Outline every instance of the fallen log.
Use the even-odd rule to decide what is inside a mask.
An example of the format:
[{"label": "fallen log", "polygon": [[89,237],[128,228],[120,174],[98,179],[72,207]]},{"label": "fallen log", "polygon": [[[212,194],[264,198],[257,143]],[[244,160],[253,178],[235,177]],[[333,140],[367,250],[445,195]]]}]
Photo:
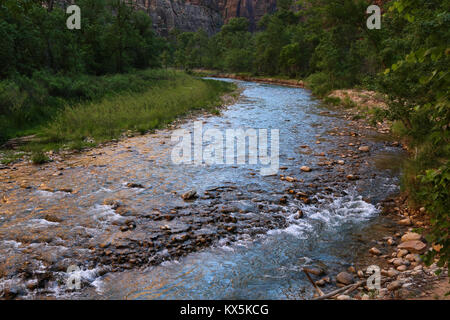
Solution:
[{"label": "fallen log", "polygon": [[32,136],[27,136],[14,138],[9,140],[4,144],[0,147],[3,149],[14,149],[18,147],[19,146],[32,142],[37,140],[36,135],[30,135]]}]

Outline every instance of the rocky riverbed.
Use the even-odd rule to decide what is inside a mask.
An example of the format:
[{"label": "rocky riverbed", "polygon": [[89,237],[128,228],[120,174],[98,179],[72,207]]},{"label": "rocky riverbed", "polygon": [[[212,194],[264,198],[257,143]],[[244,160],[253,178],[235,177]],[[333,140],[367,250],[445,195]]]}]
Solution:
[{"label": "rocky riverbed", "polygon": [[[144,136],[132,137],[79,153],[51,154],[52,162],[41,166],[35,166],[22,162],[3,167],[0,174],[0,296],[7,299],[41,297],[108,298],[142,297],[143,287],[148,288],[150,279],[161,272],[166,274],[170,294],[157,296],[161,298],[190,298],[255,297],[249,292],[237,295],[217,290],[215,295],[207,294],[205,289],[175,289],[171,279],[179,279],[176,269],[166,262],[174,261],[183,266],[194,266],[197,270],[208,261],[222,260],[214,272],[209,269],[183,282],[185,286],[201,285],[213,278],[223,284],[232,280],[230,273],[238,273],[241,267],[236,251],[251,264],[248,254],[253,252],[255,264],[250,272],[259,280],[282,268],[289,268],[282,280],[264,282],[264,289],[254,291],[256,297],[312,298],[313,290],[299,267],[323,267],[332,279],[324,279],[319,285],[332,286],[336,282],[334,277],[344,266],[349,267],[354,278],[372,255],[368,254],[371,247],[381,251],[374,254],[380,262],[389,263],[386,256],[393,258],[394,243],[399,245],[402,227],[393,219],[384,215],[381,204],[387,197],[398,193],[399,166],[403,151],[402,145],[390,138],[388,132],[371,127],[363,120],[354,120],[338,109],[324,109],[303,89],[244,82],[238,82],[244,91],[240,100],[224,110],[220,116],[202,115],[194,117],[208,128],[280,128],[280,171],[278,175],[267,177],[260,176],[258,165],[176,165],[170,162],[170,154],[175,143],[170,139],[174,128],[192,129],[192,119],[184,119],[163,130]],[[419,275],[417,256],[407,248],[401,264],[392,266],[398,279],[402,275]],[[75,292],[67,288],[68,268],[75,265],[81,269],[82,288]],[[276,254],[283,254],[285,261],[279,255],[263,267],[271,271],[261,271],[261,250],[270,250],[269,259]],[[232,248],[234,255],[221,256],[213,248]],[[254,245],[259,241],[273,241],[270,247]],[[246,250],[237,249],[236,244],[253,243]],[[398,271],[401,265],[406,265],[406,270]],[[292,290],[291,281],[298,281]]]}]

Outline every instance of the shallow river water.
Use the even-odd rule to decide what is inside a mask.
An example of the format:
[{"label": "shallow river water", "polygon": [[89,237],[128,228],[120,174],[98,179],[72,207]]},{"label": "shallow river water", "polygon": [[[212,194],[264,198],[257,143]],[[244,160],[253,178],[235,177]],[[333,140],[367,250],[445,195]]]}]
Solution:
[{"label": "shallow river water", "polygon": [[[306,266],[323,268],[330,276],[353,264],[373,244],[372,239],[379,238],[394,225],[380,214],[379,202],[398,191],[398,160],[402,151],[388,143],[387,138],[357,122],[345,119],[339,111],[323,109],[305,89],[236,81],[243,91],[237,102],[223,110],[219,116],[203,115],[179,123],[176,127],[193,130],[193,121],[203,121],[203,129],[279,129],[280,155],[280,170],[276,176],[260,176],[260,165],[192,165],[174,164],[171,160],[171,151],[176,143],[171,140],[172,129],[161,130],[153,134],[131,138],[80,154],[70,155],[39,168],[22,165],[0,171],[0,247],[1,284],[26,298],[38,296],[111,299],[307,299],[312,297],[313,290],[301,269]],[[81,290],[73,292],[64,287],[69,265],[79,266],[82,270],[83,285]],[[194,188],[200,197],[191,201],[184,201],[179,195]],[[280,179],[280,174],[296,178],[295,183]],[[370,146],[370,152],[358,151],[360,145]],[[300,166],[310,166],[312,172],[301,172]],[[347,179],[350,173],[358,179]],[[129,186],[130,182],[141,186]]]}]

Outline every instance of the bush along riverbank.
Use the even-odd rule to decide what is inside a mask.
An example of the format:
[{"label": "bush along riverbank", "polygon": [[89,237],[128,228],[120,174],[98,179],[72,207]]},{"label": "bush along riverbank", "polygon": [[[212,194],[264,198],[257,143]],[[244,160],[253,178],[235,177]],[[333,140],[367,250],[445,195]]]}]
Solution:
[{"label": "bush along riverbank", "polygon": [[[5,124],[3,134],[9,137],[28,133],[33,135],[9,140],[5,147],[13,148],[17,151],[3,151],[2,161],[3,165],[16,161],[23,155],[31,155],[30,159],[35,163],[44,163],[53,151],[61,149],[80,149],[119,138],[123,135],[143,134],[166,125],[177,118],[200,109],[216,113],[218,108],[222,103],[222,96],[235,90],[235,85],[219,81],[198,79],[181,72],[170,70],[148,70],[125,74],[99,77],[81,76],[74,79],[47,75],[46,81],[28,80],[36,84],[33,90],[45,91],[45,98],[42,102],[48,109],[42,107],[33,95],[28,95],[22,86],[11,89],[18,95],[9,95],[14,102],[29,99],[28,109],[24,106],[15,110],[10,110],[8,115],[2,118]],[[34,119],[34,114],[39,111],[40,119]],[[72,99],[71,92],[78,98]],[[46,104],[54,100],[54,104]],[[27,122],[28,117],[33,118]],[[24,96],[20,97],[22,91]]]}]

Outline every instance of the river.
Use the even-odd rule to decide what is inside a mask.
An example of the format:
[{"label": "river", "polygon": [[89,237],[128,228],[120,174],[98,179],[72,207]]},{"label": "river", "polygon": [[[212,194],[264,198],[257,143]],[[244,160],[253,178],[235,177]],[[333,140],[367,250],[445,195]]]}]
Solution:
[{"label": "river", "polygon": [[[223,109],[220,115],[203,114],[181,121],[172,127],[148,135],[129,138],[81,153],[55,157],[55,161],[40,167],[18,164],[0,172],[0,284],[20,297],[59,297],[107,299],[310,299],[314,291],[302,271],[304,266],[322,268],[330,276],[360,261],[375,239],[382,237],[394,224],[380,213],[380,201],[398,192],[400,149],[392,144],[388,137],[373,130],[360,121],[349,120],[337,109],[326,109],[304,89],[222,79],[236,82],[243,90],[237,102]],[[198,165],[174,164],[170,159],[175,142],[170,139],[175,127],[193,131],[193,120],[202,122],[204,130],[214,128],[222,132],[228,129],[279,129],[279,175],[260,176],[261,165]],[[73,291],[66,289],[67,268],[74,265],[82,269],[82,289]],[[185,202],[180,195],[189,190],[196,190],[199,198]],[[312,172],[301,172],[301,166],[309,166]],[[359,146],[369,146],[369,152],[360,151]],[[280,174],[296,180],[280,179]]]}]

